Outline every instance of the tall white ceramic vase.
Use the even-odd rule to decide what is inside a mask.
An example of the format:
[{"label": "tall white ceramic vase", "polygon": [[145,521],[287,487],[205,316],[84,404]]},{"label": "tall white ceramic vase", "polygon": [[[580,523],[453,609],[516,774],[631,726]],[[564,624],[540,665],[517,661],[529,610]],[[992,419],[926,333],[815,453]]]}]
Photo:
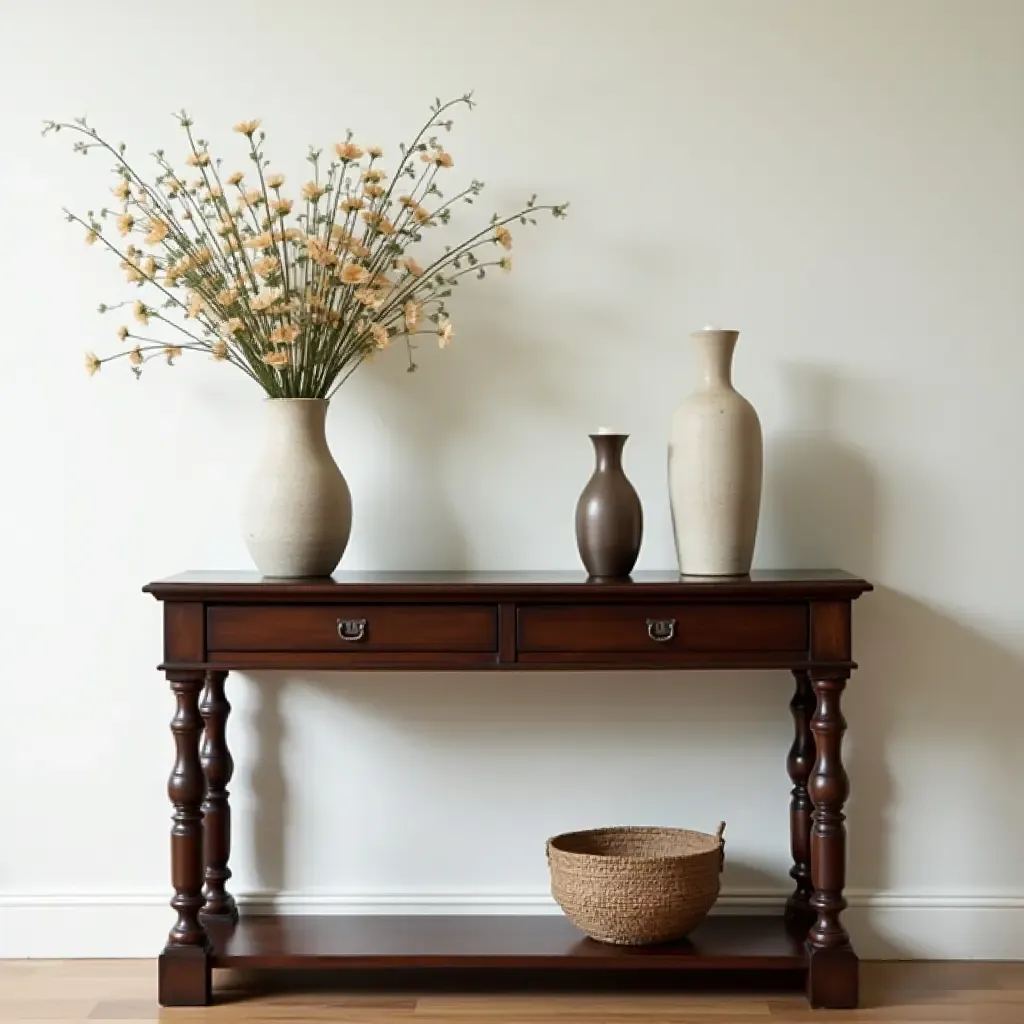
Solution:
[{"label": "tall white ceramic vase", "polygon": [[728,576],[748,574],[752,561],[759,517],[763,464],[763,443],[760,422],[752,405],[734,389],[730,375],[738,331],[706,330],[691,334],[698,361],[700,383],[674,414],[669,444],[668,467],[671,511],[680,572],[690,576]]},{"label": "tall white ceramic vase", "polygon": [[264,401],[264,438],[243,500],[242,525],[244,539],[256,567],[264,576],[293,578],[329,576],[337,566],[348,543],[351,529],[352,509],[350,490],[328,447],[325,428],[328,403],[325,399],[279,399]]}]

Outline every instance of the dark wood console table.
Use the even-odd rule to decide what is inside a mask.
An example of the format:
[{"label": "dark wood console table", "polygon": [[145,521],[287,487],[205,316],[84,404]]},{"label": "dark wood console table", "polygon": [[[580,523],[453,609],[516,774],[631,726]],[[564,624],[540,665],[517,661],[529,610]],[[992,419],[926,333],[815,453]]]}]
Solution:
[{"label": "dark wood console table", "polygon": [[[858,999],[858,961],[843,925],[845,870],[844,805],[849,789],[841,752],[845,726],[840,700],[851,671],[851,605],[871,584],[841,571],[759,572],[737,579],[681,579],[675,573],[641,574],[622,582],[596,582],[574,573],[343,573],[325,580],[274,581],[248,573],[187,573],[144,588],[164,604],[164,659],[161,665],[177,701],[171,727],[177,753],[167,789],[173,808],[171,846],[174,922],[159,961],[159,1002],[170,1007],[210,1003],[212,967],[310,967],[354,970],[465,969],[493,972],[659,972],[752,970],[802,972],[812,1006],[852,1008]],[[790,808],[793,893],[780,917],[712,916],[685,942],[655,947],[614,947],[588,940],[561,917],[241,917],[229,892],[230,809],[228,793],[233,767],[225,736],[229,707],[224,688],[228,670],[597,670],[610,669],[776,669],[792,671],[796,688],[790,706],[796,732],[785,763],[792,783]]]}]

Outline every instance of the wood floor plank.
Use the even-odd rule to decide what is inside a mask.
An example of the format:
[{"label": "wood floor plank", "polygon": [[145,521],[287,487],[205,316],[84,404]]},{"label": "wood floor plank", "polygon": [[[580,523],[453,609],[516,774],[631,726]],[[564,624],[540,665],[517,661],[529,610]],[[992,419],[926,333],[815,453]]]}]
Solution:
[{"label": "wood floor plank", "polygon": [[1024,963],[947,962],[862,964],[862,1006],[854,1011],[811,1011],[800,994],[636,993],[465,993],[303,990],[273,990],[269,977],[251,989],[244,975],[218,974],[218,1004],[207,1008],[161,1009],[155,1001],[156,974],[154,961],[0,961],[0,1024],[27,1024],[50,1020],[78,1024],[156,1022],[163,1024],[292,1024],[304,1021],[346,1024],[520,1024],[816,1024],[1024,1024]]}]

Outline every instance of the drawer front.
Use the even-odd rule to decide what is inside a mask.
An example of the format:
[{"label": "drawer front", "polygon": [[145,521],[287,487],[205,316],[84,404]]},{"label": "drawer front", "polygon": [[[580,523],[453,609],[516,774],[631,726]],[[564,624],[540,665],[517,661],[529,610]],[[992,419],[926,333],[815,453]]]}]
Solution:
[{"label": "drawer front", "polygon": [[518,614],[518,647],[521,652],[570,653],[641,653],[651,655],[696,652],[805,652],[808,645],[808,610],[804,604],[759,604],[711,605],[666,604],[660,605],[522,606]]},{"label": "drawer front", "polygon": [[378,605],[333,604],[328,605],[252,606],[212,606],[207,611],[207,648],[211,651],[401,652],[406,651],[441,652],[477,652],[497,650],[497,607],[492,605]]}]

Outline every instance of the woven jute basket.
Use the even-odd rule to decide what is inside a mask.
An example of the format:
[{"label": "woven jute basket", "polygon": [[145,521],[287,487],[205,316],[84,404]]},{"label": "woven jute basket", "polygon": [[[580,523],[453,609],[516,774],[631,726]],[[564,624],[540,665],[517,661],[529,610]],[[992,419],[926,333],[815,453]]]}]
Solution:
[{"label": "woven jute basket", "polygon": [[564,833],[546,841],[552,894],[570,921],[594,940],[621,945],[642,945],[683,939],[706,916],[718,897],[724,856],[724,821],[715,835],[682,829],[647,827],[618,827]]}]

